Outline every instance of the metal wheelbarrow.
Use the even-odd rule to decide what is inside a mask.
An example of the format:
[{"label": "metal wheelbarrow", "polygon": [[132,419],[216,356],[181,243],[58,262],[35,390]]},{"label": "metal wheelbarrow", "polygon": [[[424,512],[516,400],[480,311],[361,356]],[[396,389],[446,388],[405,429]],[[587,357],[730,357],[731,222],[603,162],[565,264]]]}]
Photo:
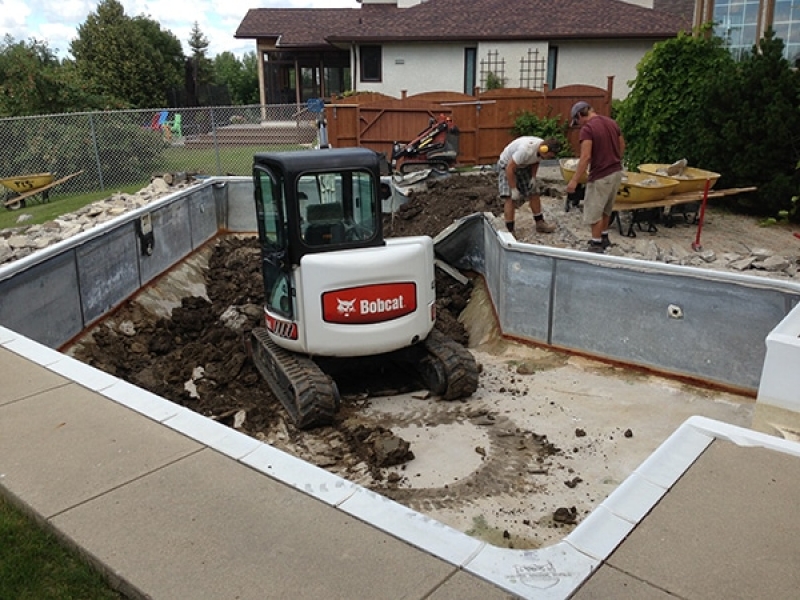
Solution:
[{"label": "metal wheelbarrow", "polygon": [[56,180],[53,173],[39,173],[0,178],[0,184],[7,189],[3,199],[3,206],[9,210],[17,210],[26,206],[26,202],[41,194],[41,202],[49,202],[49,190],[83,173],[83,170]]}]

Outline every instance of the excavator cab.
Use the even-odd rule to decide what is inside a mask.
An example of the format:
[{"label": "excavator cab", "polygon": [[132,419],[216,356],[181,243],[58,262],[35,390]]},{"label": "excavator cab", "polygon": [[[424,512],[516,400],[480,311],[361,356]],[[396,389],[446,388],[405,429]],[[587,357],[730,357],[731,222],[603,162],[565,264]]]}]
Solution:
[{"label": "excavator cab", "polygon": [[345,370],[370,369],[389,362],[402,363],[419,373],[429,389],[450,399],[471,394],[477,386],[477,367],[470,352],[451,340],[432,334],[436,316],[433,241],[429,236],[383,239],[380,167],[382,156],[364,147],[255,154],[253,170],[254,192],[265,294],[265,327],[254,329],[249,347],[256,365],[299,427],[304,428],[330,423],[340,403],[334,375]]},{"label": "excavator cab", "polygon": [[377,192],[380,180],[378,155],[370,150],[351,148],[332,151],[314,151],[256,154],[254,161],[254,184],[258,230],[262,254],[262,267],[268,311],[275,314],[274,320],[281,318],[294,321],[296,309],[292,296],[295,286],[292,276],[306,255],[351,249],[383,246],[381,215]]}]

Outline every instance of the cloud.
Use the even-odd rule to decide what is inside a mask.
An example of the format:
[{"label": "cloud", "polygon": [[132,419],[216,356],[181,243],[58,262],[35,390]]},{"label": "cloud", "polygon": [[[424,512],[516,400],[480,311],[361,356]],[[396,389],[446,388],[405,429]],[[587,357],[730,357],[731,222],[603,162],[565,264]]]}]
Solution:
[{"label": "cloud", "polygon": [[[183,43],[185,53],[189,53],[188,41],[195,21],[210,43],[208,51],[209,58],[226,50],[239,55],[256,50],[254,40],[237,40],[233,36],[241,21],[249,9],[258,7],[265,8],[357,8],[361,5],[355,0],[264,0],[258,1],[244,0],[121,0],[126,15],[133,17],[142,15],[157,21],[164,30],[170,31]],[[17,41],[36,39],[43,42],[61,58],[69,57],[70,42],[77,37],[78,27],[84,23],[90,13],[96,12],[99,2],[95,0],[60,0],[56,2],[49,0],[0,0],[0,36],[10,35]]]}]

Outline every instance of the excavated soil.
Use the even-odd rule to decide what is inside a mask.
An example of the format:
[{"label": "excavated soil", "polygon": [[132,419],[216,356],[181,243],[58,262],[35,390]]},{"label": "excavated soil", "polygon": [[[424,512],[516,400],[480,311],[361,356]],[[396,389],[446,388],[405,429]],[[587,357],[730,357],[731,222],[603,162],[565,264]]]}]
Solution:
[{"label": "excavated soil", "polygon": [[[417,509],[459,510],[464,504],[496,493],[518,498],[498,522],[475,521],[469,532],[499,545],[521,548],[536,547],[560,538],[600,500],[603,494],[581,489],[583,480],[572,464],[580,453],[605,456],[604,443],[622,443],[635,434],[623,423],[601,443],[577,428],[565,451],[548,439],[547,419],[537,420],[539,427],[521,426],[499,410],[500,402],[486,399],[487,390],[512,402],[533,393],[525,373],[544,372],[566,365],[570,357],[542,350],[510,366],[506,356],[494,363],[488,354],[481,354],[481,401],[440,402],[423,392],[405,389],[403,381],[385,377],[342,384],[343,405],[334,425],[306,433],[294,428],[248,358],[244,342],[250,329],[261,324],[263,293],[257,245],[253,238],[224,237],[201,253],[200,263],[207,261],[206,294],[186,297],[170,313],[159,316],[136,300],[121,308],[70,351],[85,362]],[[435,235],[458,218],[480,211],[501,215],[493,172],[454,176],[433,182],[428,192],[414,194],[398,212],[384,221],[386,236]],[[473,463],[447,484],[424,485],[423,474],[412,470],[417,433],[434,427],[464,430],[467,441],[466,451]],[[711,211],[706,227],[707,247],[718,243],[718,254],[743,251],[741,245],[765,247],[777,252],[800,246],[788,230],[758,228],[754,222]],[[564,212],[563,182],[553,177],[544,204],[547,218],[559,226],[551,236],[535,234],[529,209],[522,207],[517,216],[517,239],[566,247],[584,247],[586,238],[577,208]],[[472,281],[465,286],[442,272],[437,272],[438,328],[465,345],[470,341],[467,329],[459,320],[473,293]],[[697,226],[684,222],[652,234],[639,233],[636,239],[612,234],[617,253],[637,253],[637,242],[657,244],[662,257],[674,246],[690,247]],[[534,503],[530,496],[546,491],[541,476],[551,473],[566,487],[581,493],[575,505],[550,505],[543,499]],[[536,415],[565,411],[545,397],[536,408]],[[401,410],[381,412],[385,398],[400,398]],[[495,340],[501,354],[509,347]]]}]

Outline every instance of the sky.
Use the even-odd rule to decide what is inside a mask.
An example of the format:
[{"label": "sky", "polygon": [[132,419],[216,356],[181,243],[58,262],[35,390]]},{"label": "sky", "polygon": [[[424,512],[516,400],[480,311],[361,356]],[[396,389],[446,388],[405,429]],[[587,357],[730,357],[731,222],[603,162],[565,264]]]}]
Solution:
[{"label": "sky", "polygon": [[[361,5],[355,0],[145,0],[120,0],[128,17],[143,15],[159,23],[162,29],[172,32],[182,43],[186,54],[190,53],[188,42],[194,22],[198,23],[200,30],[210,42],[207,55],[211,58],[224,51],[230,51],[240,57],[246,52],[255,51],[255,40],[237,40],[233,36],[248,10],[254,8],[357,8]],[[84,23],[90,13],[96,12],[99,0],[0,0],[0,39],[10,34],[16,42],[33,39],[47,43],[48,47],[61,58],[70,58],[69,49],[70,43],[77,35],[78,27]]]}]

